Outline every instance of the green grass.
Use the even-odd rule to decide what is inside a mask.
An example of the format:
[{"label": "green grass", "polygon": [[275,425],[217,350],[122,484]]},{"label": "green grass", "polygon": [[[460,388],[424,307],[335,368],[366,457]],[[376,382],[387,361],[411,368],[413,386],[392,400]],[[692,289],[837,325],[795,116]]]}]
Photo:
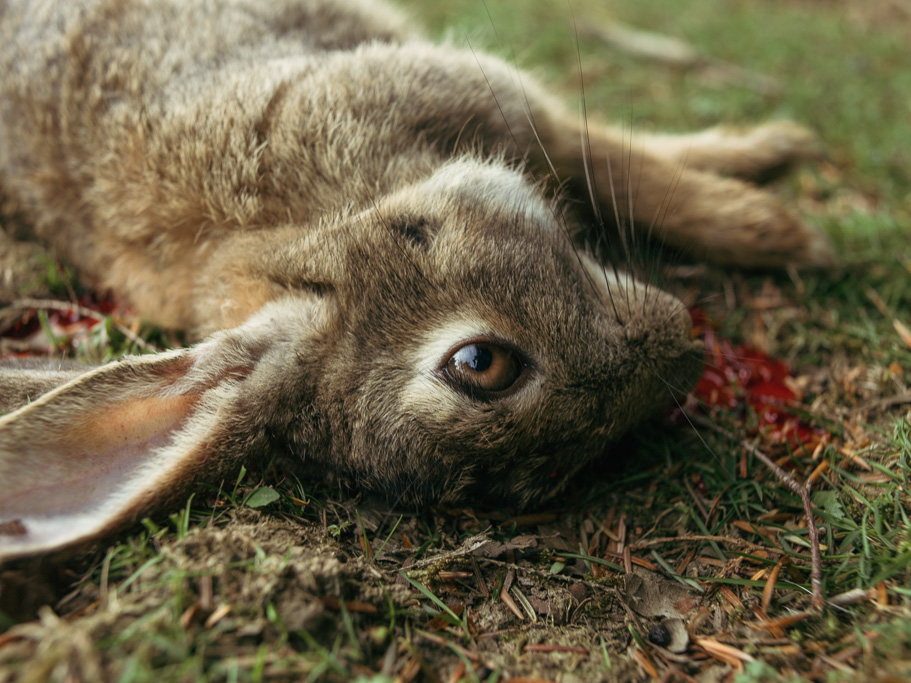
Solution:
[{"label": "green grass", "polygon": [[[618,446],[612,460],[591,465],[563,498],[529,522],[506,510],[391,511],[299,480],[248,473],[216,490],[203,490],[177,514],[144,522],[144,528],[99,555],[74,561],[76,598],[55,608],[62,615],[75,613],[68,630],[46,624],[18,645],[0,646],[0,682],[14,672],[67,663],[121,681],[393,680],[382,672],[446,679],[463,663],[466,680],[497,680],[501,673],[555,677],[568,670],[583,680],[640,680],[645,674],[635,649],[663,674],[671,666],[645,636],[655,621],[627,609],[624,559],[608,551],[623,518],[633,555],[676,586],[700,586],[693,594],[708,616],[693,636],[716,637],[756,658],[735,680],[867,680],[911,675],[911,497],[911,420],[907,403],[877,404],[910,391],[911,351],[895,331],[895,320],[911,326],[911,71],[907,67],[908,26],[877,19],[878,2],[861,11],[840,3],[693,0],[675,5],[653,0],[577,1],[572,5],[579,36],[564,0],[529,3],[452,0],[446,4],[414,1],[405,4],[438,36],[496,52],[555,84],[569,102],[578,101],[581,61],[588,113],[641,129],[685,131],[720,124],[743,125],[771,118],[791,118],[819,132],[828,160],[801,170],[775,187],[803,217],[825,229],[842,260],[831,272],[748,274],[711,270],[670,283],[684,294],[693,292],[727,338],[760,346],[789,363],[805,386],[806,419],[831,433],[833,442],[816,456],[795,452],[785,465],[800,480],[825,460],[829,465],[814,487],[813,503],[821,531],[826,596],[871,589],[871,597],[803,617],[776,636],[755,626],[769,571],[785,557],[768,610],[770,619],[803,612],[810,605],[807,536],[799,499],[744,451],[744,415],[721,411],[710,418],[732,435],[683,427],[644,429]],[[616,52],[583,31],[611,19],[686,40],[702,54],[776,80],[780,90],[771,95]],[[84,357],[102,361],[137,348],[107,322]],[[508,580],[520,612],[550,602],[556,616],[519,620],[504,605],[499,592]],[[458,550],[465,540],[483,532],[503,548],[471,556]],[[692,645],[680,667],[692,676],[711,662]],[[590,654],[529,652],[528,642],[582,647]],[[48,288],[65,297],[71,284],[50,266]],[[864,458],[869,470],[847,461],[844,447]],[[221,620],[205,625],[221,604],[232,608]],[[649,538],[676,539],[650,547]]]},{"label": "green grass", "polygon": [[[578,100],[581,61],[588,114],[620,122],[637,130],[687,131],[721,124],[744,125],[772,118],[791,118],[818,132],[829,161],[820,168],[806,168],[779,189],[829,235],[842,261],[839,269],[802,278],[798,300],[787,276],[772,277],[772,281],[806,309],[800,317],[769,321],[772,327],[786,327],[771,340],[776,353],[798,363],[825,364],[834,348],[860,353],[864,362],[906,362],[908,349],[896,336],[891,320],[870,304],[871,289],[885,301],[894,319],[911,320],[911,233],[911,120],[907,115],[911,91],[911,71],[905,68],[910,32],[899,24],[864,28],[847,18],[844,6],[802,2],[730,2],[699,0],[671,6],[657,0],[639,0],[613,3],[573,2],[576,31],[566,1],[555,0],[517,9],[513,4],[457,0],[440,6],[417,2],[410,5],[439,35],[492,50],[558,84],[568,100]],[[585,34],[586,26],[614,20],[688,41],[701,54],[773,78],[781,90],[772,96],[624,54]],[[750,309],[724,310],[724,333],[737,339]],[[717,290],[701,292],[707,299],[717,295]]]}]

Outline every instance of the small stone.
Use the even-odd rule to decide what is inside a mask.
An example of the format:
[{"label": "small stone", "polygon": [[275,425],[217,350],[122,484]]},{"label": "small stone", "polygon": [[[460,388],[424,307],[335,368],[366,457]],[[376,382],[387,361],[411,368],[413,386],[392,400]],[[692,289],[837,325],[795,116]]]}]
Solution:
[{"label": "small stone", "polygon": [[588,595],[588,589],[584,584],[580,583],[574,583],[568,587],[568,591],[573,597],[577,603],[581,603]]},{"label": "small stone", "polygon": [[659,624],[650,629],[648,636],[648,640],[652,643],[661,647],[667,647],[671,641],[671,635],[667,628],[664,624]]}]

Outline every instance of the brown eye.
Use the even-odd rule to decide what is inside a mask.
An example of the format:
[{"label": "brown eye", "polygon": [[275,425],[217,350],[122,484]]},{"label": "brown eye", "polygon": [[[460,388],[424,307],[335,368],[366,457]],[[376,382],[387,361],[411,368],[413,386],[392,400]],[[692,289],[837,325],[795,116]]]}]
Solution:
[{"label": "brown eye", "polygon": [[475,389],[485,392],[497,392],[506,390],[514,384],[522,372],[523,364],[512,349],[496,344],[481,341],[464,345],[455,351],[446,363],[443,369],[449,378],[469,390]]}]

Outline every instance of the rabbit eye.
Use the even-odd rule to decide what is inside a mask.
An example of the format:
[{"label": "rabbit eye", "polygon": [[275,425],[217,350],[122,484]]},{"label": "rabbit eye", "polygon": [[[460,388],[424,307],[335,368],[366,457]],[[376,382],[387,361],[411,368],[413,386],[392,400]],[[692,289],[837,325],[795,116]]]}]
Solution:
[{"label": "rabbit eye", "polygon": [[510,389],[521,374],[524,365],[512,349],[497,344],[485,342],[473,342],[458,348],[447,361],[443,369],[448,378],[469,391],[498,392]]}]

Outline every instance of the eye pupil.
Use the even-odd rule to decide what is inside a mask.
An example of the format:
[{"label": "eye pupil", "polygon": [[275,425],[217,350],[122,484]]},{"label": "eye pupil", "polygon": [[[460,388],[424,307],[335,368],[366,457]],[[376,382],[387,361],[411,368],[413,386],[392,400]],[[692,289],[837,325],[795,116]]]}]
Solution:
[{"label": "eye pupil", "polygon": [[461,364],[466,366],[475,372],[483,372],[489,369],[493,363],[493,353],[489,348],[475,344],[469,344],[458,351],[453,357],[456,363]]}]

